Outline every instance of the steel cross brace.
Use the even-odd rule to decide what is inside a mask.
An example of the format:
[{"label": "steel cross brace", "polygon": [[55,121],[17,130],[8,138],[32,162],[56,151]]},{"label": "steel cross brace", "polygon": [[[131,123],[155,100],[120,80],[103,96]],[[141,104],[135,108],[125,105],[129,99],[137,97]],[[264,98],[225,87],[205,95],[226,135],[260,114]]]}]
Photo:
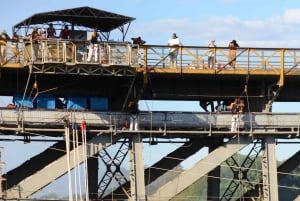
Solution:
[{"label": "steel cross brace", "polygon": [[238,163],[233,156],[226,160],[227,165],[230,167],[233,173],[233,178],[227,188],[224,192],[220,200],[221,201],[230,201],[232,197],[233,199],[235,193],[240,185],[247,191],[248,190],[252,188],[254,188],[255,184],[253,186],[252,184],[249,180],[247,176],[248,172],[250,168],[254,163],[262,149],[261,142],[261,140],[257,140],[254,144],[248,155],[246,157],[241,164]]},{"label": "steel cross brace", "polygon": [[98,197],[101,198],[103,197],[105,192],[110,184],[113,178],[117,181],[120,186],[121,186],[128,181],[124,175],[121,170],[121,165],[125,158],[127,154],[129,149],[129,144],[128,142],[125,138],[124,140],[121,144],[114,157],[113,159],[111,156],[106,149],[105,149],[100,152],[99,151],[99,156],[103,162],[106,166],[106,171],[103,176],[98,185]]}]

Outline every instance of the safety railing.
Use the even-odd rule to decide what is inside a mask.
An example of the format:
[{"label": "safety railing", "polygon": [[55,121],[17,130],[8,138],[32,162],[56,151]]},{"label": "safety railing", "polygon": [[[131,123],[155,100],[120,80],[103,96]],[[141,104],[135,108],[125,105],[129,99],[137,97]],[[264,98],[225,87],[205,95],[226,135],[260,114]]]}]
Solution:
[{"label": "safety railing", "polygon": [[[0,109],[0,119],[2,126],[2,130],[16,128],[16,122],[28,128],[34,125],[34,129],[38,127],[42,130],[50,128],[58,127],[62,128],[66,120],[75,121],[74,123],[80,123],[84,119],[89,127],[94,129],[99,128],[111,130],[112,128],[125,131],[123,127],[125,121],[129,119],[130,114],[125,112],[113,112],[105,111],[101,112],[94,111],[90,112],[86,111],[73,111],[67,112],[63,110],[30,110]],[[162,130],[175,131],[206,131],[204,132],[212,131],[216,132],[229,131],[232,123],[232,115],[228,112],[219,113],[191,112],[151,112],[141,111],[137,118],[139,123],[139,129],[143,131],[157,131]],[[251,113],[240,114],[237,120],[237,125],[240,131],[258,131],[261,133],[270,134],[271,132],[280,133],[286,135],[292,133],[296,134],[299,138],[300,134],[300,113],[267,113],[253,112]]]},{"label": "safety railing", "polygon": [[[169,55],[169,47],[165,46],[143,46],[143,56],[145,65],[156,68],[168,68],[191,69],[198,69],[218,71],[229,70],[236,70],[245,69],[253,72],[258,71],[265,71],[272,72],[279,75],[281,67],[284,67],[286,73],[299,70],[300,57],[300,49],[263,48],[238,48],[236,52],[236,61],[235,68],[232,68],[230,64],[229,51],[228,47],[220,47],[214,48],[190,46],[183,46],[178,48],[177,62],[176,66],[171,66]],[[214,54],[213,62],[213,66],[208,66],[208,57],[210,54]]]},{"label": "safety railing", "polygon": [[[26,66],[33,63],[57,63],[80,64],[84,64],[88,63],[90,64],[113,65],[122,65],[131,66],[138,65],[136,55],[138,52],[139,47],[128,43],[99,43],[94,46],[98,48],[91,58],[91,61],[88,61],[88,50],[89,44],[85,41],[74,41],[54,39],[49,39],[45,40],[40,40],[35,42],[28,40],[23,40],[16,42],[8,41],[6,46],[6,55],[1,58],[0,64],[1,66],[10,67],[10,66],[15,67],[11,64],[21,64],[22,66]],[[97,54],[97,60],[96,60],[95,54]],[[134,52],[135,56],[132,55]]]},{"label": "safety railing", "polygon": [[[230,64],[229,50],[228,47],[220,47],[212,48],[201,46],[182,46],[177,48],[177,57],[175,65],[171,65],[170,59],[169,46],[147,45],[140,46],[128,43],[113,42],[96,44],[96,51],[90,61],[88,61],[88,50],[89,44],[85,41],[67,41],[56,39],[50,40],[41,40],[34,43],[30,41],[8,42],[7,47],[7,55],[6,62],[1,63],[2,66],[9,66],[13,63],[19,63],[25,66],[33,62],[50,63],[88,64],[115,65],[136,67],[143,66],[151,67],[159,69],[165,69],[172,68],[176,69],[205,70],[215,72],[220,72],[230,70],[237,72],[240,70],[246,70],[251,73],[264,73],[277,75],[281,73],[288,74],[299,73],[300,53],[300,49],[280,48],[245,48],[241,47],[237,49],[234,69]],[[209,66],[208,57],[214,55],[212,62],[213,65]]]}]

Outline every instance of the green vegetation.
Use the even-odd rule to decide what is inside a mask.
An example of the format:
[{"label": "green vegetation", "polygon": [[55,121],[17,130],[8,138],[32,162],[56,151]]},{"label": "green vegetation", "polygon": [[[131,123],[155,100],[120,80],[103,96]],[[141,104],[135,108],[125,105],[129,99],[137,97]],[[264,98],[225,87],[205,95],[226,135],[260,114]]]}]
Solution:
[{"label": "green vegetation", "polygon": [[[240,199],[237,199],[242,195],[249,189],[262,181],[261,160],[259,156],[255,162],[247,171],[247,177],[244,176],[238,177],[243,179],[233,180],[234,177],[233,170],[238,172],[238,168],[233,166],[229,167],[225,161],[221,166],[220,192],[220,196],[222,196],[226,190],[228,186],[232,183],[236,184],[237,190],[233,197],[236,197],[236,199],[231,199],[235,201]],[[300,193],[300,181],[299,177],[300,171],[300,167],[279,181],[279,201],[293,201]],[[207,183],[207,176],[201,178],[189,187],[172,199],[172,201],[207,201]],[[238,154],[234,156],[235,161],[240,162],[244,161],[246,156],[240,155]]]}]

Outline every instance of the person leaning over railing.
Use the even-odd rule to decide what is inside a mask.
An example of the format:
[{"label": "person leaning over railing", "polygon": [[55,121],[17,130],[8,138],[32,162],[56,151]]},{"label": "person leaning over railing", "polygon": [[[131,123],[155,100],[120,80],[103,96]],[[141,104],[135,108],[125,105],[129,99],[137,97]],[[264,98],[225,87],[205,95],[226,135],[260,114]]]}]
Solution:
[{"label": "person leaning over railing", "polygon": [[2,30],[1,34],[0,35],[0,63],[4,63],[7,62],[7,42],[10,38],[7,33],[6,30]]}]

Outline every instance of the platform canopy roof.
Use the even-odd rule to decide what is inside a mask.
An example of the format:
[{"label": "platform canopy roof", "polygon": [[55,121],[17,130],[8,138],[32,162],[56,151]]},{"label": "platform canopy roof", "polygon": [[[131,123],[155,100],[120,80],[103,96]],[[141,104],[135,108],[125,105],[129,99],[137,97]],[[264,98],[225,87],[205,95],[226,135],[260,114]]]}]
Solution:
[{"label": "platform canopy roof", "polygon": [[130,22],[136,19],[134,18],[122,15],[101,10],[89,7],[77,7],[79,8],[74,8],[62,10],[53,11],[49,12],[38,13],[31,16],[15,25],[13,28],[16,29],[27,27],[34,25],[56,22],[60,21],[61,22],[68,23],[74,26],[79,26],[88,28],[92,29],[96,28],[102,32],[109,32],[115,29],[119,28],[123,26],[132,23]]}]

